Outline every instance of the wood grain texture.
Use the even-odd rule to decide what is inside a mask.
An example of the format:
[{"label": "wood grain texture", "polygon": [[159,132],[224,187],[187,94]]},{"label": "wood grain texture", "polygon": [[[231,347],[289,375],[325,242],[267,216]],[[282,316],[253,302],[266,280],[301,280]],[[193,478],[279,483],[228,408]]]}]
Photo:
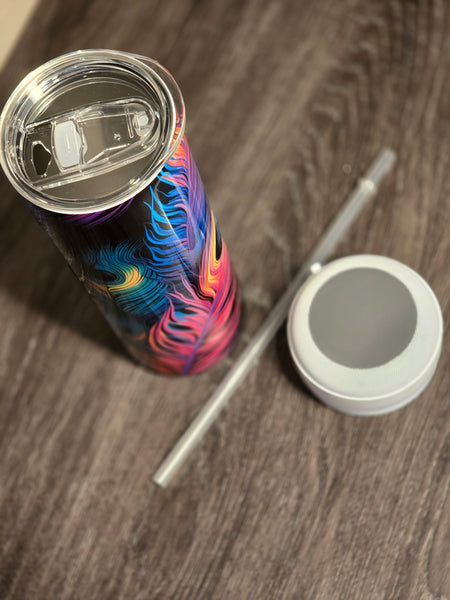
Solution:
[{"label": "wood grain texture", "polygon": [[339,249],[338,255],[366,252],[388,255],[416,269],[432,286],[448,319],[449,308],[449,236],[450,9],[446,0],[298,0],[274,2],[251,0],[134,0],[43,0],[1,75],[1,101],[28,71],[56,55],[79,48],[115,48],[155,57],[173,73],[185,95],[190,143],[241,282],[245,308],[240,337],[231,357],[207,374],[176,380],[152,374],[131,364],[62,259],[5,179],[1,178],[0,229],[0,598],[11,600],[396,599],[450,599],[448,329],[437,373],[427,391],[408,408],[380,418],[355,418],[337,414],[314,401],[296,377],[282,330],[190,461],[167,491],[156,488],[150,480],[153,472],[275,302],[322,231],[379,149],[388,144],[398,152],[398,165]]}]

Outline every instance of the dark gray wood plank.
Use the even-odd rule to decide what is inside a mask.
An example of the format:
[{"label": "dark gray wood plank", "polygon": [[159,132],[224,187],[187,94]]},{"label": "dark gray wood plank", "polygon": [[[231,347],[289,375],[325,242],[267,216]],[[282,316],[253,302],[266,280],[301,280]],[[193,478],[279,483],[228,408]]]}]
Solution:
[{"label": "dark gray wood plank", "polygon": [[171,71],[183,90],[187,107],[189,140],[241,282],[245,310],[240,337],[231,357],[210,372],[192,378],[172,379],[146,372],[129,361],[60,256],[2,176],[0,212],[0,598],[21,600],[110,599],[156,600],[249,599],[450,599],[448,332],[437,374],[424,394],[411,406],[389,416],[367,419],[339,415],[315,402],[296,377],[282,330],[194,455],[167,491],[151,484],[152,473],[278,298],[323,230],[378,150],[388,144],[398,152],[398,165],[336,254],[375,253],[391,256],[416,269],[432,286],[448,319],[449,305],[449,50],[450,10],[445,0],[420,1],[332,0],[277,2],[236,1],[47,1],[40,4],[1,77],[1,101],[30,69],[66,51],[92,47],[116,48],[155,57]]}]

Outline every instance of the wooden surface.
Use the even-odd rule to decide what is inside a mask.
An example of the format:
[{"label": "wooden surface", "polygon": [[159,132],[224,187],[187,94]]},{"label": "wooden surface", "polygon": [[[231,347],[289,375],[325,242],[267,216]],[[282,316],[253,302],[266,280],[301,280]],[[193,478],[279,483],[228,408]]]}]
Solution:
[{"label": "wooden surface", "polygon": [[449,48],[450,12],[447,0],[376,0],[208,1],[43,0],[1,75],[1,101],[28,71],[56,55],[79,48],[110,47],[155,57],[173,73],[186,97],[189,140],[241,282],[245,309],[240,337],[231,357],[211,372],[191,378],[171,379],[146,372],[129,361],[62,259],[3,176],[1,180],[0,227],[0,598],[11,600],[94,600],[439,599],[450,598],[450,547],[448,353],[445,349],[432,384],[416,402],[399,412],[379,418],[353,418],[335,413],[314,401],[295,375],[282,330],[191,459],[167,491],[151,484],[152,473],[266,315],[380,147],[390,144],[399,154],[397,166],[336,254],[375,253],[391,256],[416,269],[433,288],[446,315],[449,307],[448,240],[450,81]]},{"label": "wooden surface", "polygon": [[19,37],[27,25],[30,17],[38,4],[38,0],[2,0],[0,4],[0,70],[10,60],[9,56],[13,49]]}]

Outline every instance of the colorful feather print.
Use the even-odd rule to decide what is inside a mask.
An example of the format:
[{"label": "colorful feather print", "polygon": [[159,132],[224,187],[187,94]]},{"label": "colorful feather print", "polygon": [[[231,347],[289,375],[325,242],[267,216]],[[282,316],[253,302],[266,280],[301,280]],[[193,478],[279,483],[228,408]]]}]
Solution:
[{"label": "colorful feather print", "polygon": [[204,251],[207,226],[207,215],[210,211],[201,179],[184,137],[173,156],[160,173],[155,183],[150,187],[151,199],[147,204],[151,220],[146,227],[146,243],[151,256],[151,267],[163,278],[173,280],[183,271],[197,279],[202,255]]},{"label": "colorful feather print", "polygon": [[145,259],[140,256],[138,247],[129,246],[125,242],[114,247],[108,246],[98,251],[87,254],[86,263],[90,265],[91,272],[96,275],[87,282],[91,287],[92,291],[98,292],[106,298],[111,300],[122,312],[138,317],[155,318],[163,311],[168,303],[165,293],[167,289],[167,284],[157,278],[156,274],[151,271]]},{"label": "colorful feather print", "polygon": [[216,229],[212,213],[210,213],[210,221],[200,269],[198,286],[194,285],[185,277],[181,278],[182,287],[168,294],[169,306],[164,315],[150,330],[148,340],[151,349],[149,366],[167,373],[194,373],[202,371],[210,367],[225,356],[232,342],[239,317],[239,303],[237,299],[236,280],[230,263],[226,246],[222,246],[221,256],[216,259]]},{"label": "colorful feather print", "polygon": [[237,296],[237,284],[226,247],[222,242],[213,214],[209,207],[201,180],[185,139],[184,138],[173,157],[165,166],[151,190],[151,210],[152,220],[146,228],[146,241],[151,257],[151,266],[161,279],[171,283],[167,295],[169,305],[160,320],[151,327],[148,335],[149,353],[149,366],[167,373],[194,373],[207,369],[226,355],[232,343],[238,325],[240,305]]},{"label": "colorful feather print", "polygon": [[230,349],[238,327],[240,308],[236,279],[226,247],[222,240],[206,196],[199,174],[184,137],[175,153],[148,187],[132,199],[118,207],[86,215],[61,215],[34,208],[35,215],[51,236],[114,330],[135,358],[154,370],[168,374],[186,374],[199,372],[212,366],[224,357]]}]

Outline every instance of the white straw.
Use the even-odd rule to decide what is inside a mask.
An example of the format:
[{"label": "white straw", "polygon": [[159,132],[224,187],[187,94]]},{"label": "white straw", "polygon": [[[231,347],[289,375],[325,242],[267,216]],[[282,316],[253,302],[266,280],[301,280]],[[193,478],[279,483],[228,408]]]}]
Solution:
[{"label": "white straw", "polygon": [[396,155],[391,149],[383,149],[375,160],[364,177],[360,179],[356,188],[350,195],[343,207],[331,223],[290,285],[212,395],[164,460],[154,475],[152,480],[159,486],[166,487],[176,472],[192,450],[200,441],[240,384],[256,359],[261,355],[286,318],[293,299],[302,284],[309,275],[314,264],[324,264],[342,237],[348,230],[362,210],[367,200],[374,195],[380,182],[393,165]]}]

